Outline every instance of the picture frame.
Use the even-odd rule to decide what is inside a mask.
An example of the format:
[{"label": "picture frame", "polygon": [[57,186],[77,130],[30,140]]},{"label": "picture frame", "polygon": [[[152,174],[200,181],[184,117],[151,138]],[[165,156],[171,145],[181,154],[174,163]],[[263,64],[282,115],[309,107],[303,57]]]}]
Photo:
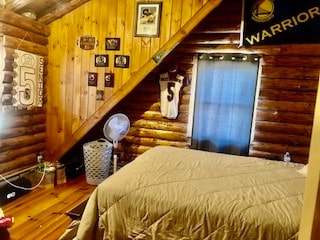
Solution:
[{"label": "picture frame", "polygon": [[105,49],[108,50],[120,50],[120,40],[121,42],[120,38],[105,38]]},{"label": "picture frame", "polygon": [[95,86],[96,88],[98,79],[98,74],[94,72],[89,72],[88,75],[88,86]]},{"label": "picture frame", "polygon": [[95,57],[95,67],[108,67],[109,63],[108,55],[104,54],[96,54]]},{"label": "picture frame", "polygon": [[136,38],[137,37],[159,37],[160,27],[161,16],[162,6],[162,2],[137,2],[136,7],[135,33]]},{"label": "picture frame", "polygon": [[96,93],[96,100],[104,100],[104,91],[102,90],[97,90]]},{"label": "picture frame", "polygon": [[114,73],[110,73],[112,72],[108,73],[105,73],[104,79],[104,83],[105,87],[109,87],[113,88],[114,86]]},{"label": "picture frame", "polygon": [[128,68],[129,66],[130,60],[130,56],[126,55],[115,55],[114,58],[114,67],[119,68]]}]

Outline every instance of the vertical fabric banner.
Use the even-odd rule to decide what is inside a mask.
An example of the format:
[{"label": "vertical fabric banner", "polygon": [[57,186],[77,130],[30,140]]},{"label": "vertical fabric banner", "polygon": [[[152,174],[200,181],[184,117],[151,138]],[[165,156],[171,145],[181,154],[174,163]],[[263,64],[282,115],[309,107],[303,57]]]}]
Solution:
[{"label": "vertical fabric banner", "polygon": [[243,0],[242,29],[241,43],[243,46],[262,45],[285,44],[320,43],[320,37],[319,31],[320,27],[320,0]]},{"label": "vertical fabric banner", "polygon": [[43,101],[43,76],[44,58],[41,56],[18,50],[15,50],[14,57],[15,55],[14,63],[13,96],[13,106],[30,107],[42,107]]}]

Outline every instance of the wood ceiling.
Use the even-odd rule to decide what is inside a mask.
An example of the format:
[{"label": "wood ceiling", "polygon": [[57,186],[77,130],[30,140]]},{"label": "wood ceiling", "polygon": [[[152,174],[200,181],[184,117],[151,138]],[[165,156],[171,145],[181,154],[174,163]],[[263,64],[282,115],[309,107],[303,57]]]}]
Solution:
[{"label": "wood ceiling", "polygon": [[5,0],[5,4],[4,8],[19,14],[31,15],[29,14],[35,15],[36,19],[34,20],[41,22],[45,24],[49,24],[55,20],[60,18],[64,15],[83,4],[91,0]]}]

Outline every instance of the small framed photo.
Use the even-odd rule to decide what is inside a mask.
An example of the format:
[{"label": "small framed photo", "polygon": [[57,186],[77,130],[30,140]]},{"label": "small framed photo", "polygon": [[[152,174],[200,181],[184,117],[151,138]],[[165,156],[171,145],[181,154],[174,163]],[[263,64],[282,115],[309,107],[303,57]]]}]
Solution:
[{"label": "small framed photo", "polygon": [[104,100],[104,91],[102,90],[97,90],[96,93],[96,100]]},{"label": "small framed photo", "polygon": [[96,53],[95,58],[95,67],[108,67],[109,62],[108,55],[97,55]]},{"label": "small framed photo", "polygon": [[114,67],[123,68],[128,68],[129,66],[130,57],[126,55],[115,55],[114,60]]},{"label": "small framed photo", "polygon": [[105,49],[108,50],[120,50],[120,38],[106,38],[105,41]]},{"label": "small framed photo", "polygon": [[89,72],[88,75],[88,86],[97,86],[98,76],[98,74],[93,72]]},{"label": "small framed photo", "polygon": [[162,6],[162,2],[137,2],[136,8],[135,35],[135,36],[140,37],[157,37],[159,36],[160,26],[161,14]]},{"label": "small framed photo", "polygon": [[105,73],[104,79],[105,87],[114,87],[114,73]]}]

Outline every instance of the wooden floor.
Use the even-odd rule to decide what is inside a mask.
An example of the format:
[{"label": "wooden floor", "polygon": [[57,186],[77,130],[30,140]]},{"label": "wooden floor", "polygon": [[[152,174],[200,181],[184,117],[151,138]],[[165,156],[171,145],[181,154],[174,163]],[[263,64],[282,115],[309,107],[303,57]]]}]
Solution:
[{"label": "wooden floor", "polygon": [[2,207],[5,215],[10,215],[14,217],[14,225],[9,229],[10,235],[10,239],[15,240],[38,240],[47,239],[54,240],[59,238],[72,221],[65,213],[87,199],[96,186],[87,184],[85,180],[85,176],[82,176],[68,181],[68,183],[55,186],[54,189],[46,189],[38,188],[12,202]]}]

